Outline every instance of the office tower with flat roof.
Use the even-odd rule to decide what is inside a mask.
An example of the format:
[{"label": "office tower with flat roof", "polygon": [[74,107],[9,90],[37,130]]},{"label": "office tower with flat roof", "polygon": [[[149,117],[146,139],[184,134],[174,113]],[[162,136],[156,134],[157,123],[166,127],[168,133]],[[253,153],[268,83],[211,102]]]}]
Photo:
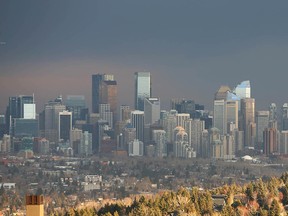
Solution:
[{"label": "office tower with flat roof", "polygon": [[59,136],[59,140],[62,140],[66,142],[70,140],[70,135],[72,128],[72,112],[70,112],[65,110],[61,112],[59,112],[59,130],[58,132]]},{"label": "office tower with flat roof", "polygon": [[253,128],[257,126],[253,125],[255,124],[255,99],[253,98],[243,98],[245,99],[241,99],[241,120],[242,120],[241,124],[241,128],[244,132],[245,142],[245,146],[250,147],[254,147],[256,137],[256,127],[255,129],[255,133],[254,135],[254,130]]},{"label": "office tower with flat roof", "polygon": [[136,128],[136,139],[137,139],[143,142],[144,140],[144,111],[136,110],[131,112],[131,123],[133,128]]},{"label": "office tower with flat roof", "polygon": [[44,130],[44,132],[42,133],[46,139],[47,139],[51,142],[58,142],[59,140],[59,113],[64,111],[65,109],[66,111],[66,106],[62,104],[62,100],[59,99],[61,98],[58,98],[53,101],[49,101],[45,106],[43,113],[40,115],[44,117],[42,118],[41,119],[40,125],[42,125],[45,127],[40,129]]},{"label": "office tower with flat roof", "polygon": [[145,125],[150,125],[155,123],[159,121],[160,119],[160,99],[158,98],[145,98],[144,101],[144,109],[145,117],[144,121]]},{"label": "office tower with flat roof", "polygon": [[135,75],[135,109],[138,110],[144,111],[144,99],[146,98],[150,98],[152,94],[151,91],[151,81],[150,72],[135,72],[134,77]]},{"label": "office tower with flat roof", "polygon": [[263,133],[264,150],[264,154],[268,156],[274,153],[276,153],[278,152],[277,139],[277,130],[274,128],[266,128]]},{"label": "office tower with flat roof", "polygon": [[225,100],[214,100],[214,104],[213,127],[219,129],[221,135],[228,133],[227,132],[227,123],[226,108],[226,104]]},{"label": "office tower with flat roof", "polygon": [[259,149],[263,149],[263,133],[266,128],[268,128],[269,122],[269,111],[257,111],[256,114],[256,139],[257,145],[261,148]]},{"label": "office tower with flat roof", "polygon": [[[238,129],[238,101],[236,100],[227,100],[226,103],[226,118],[227,124],[226,122],[227,128],[227,132],[228,134],[232,132],[233,129]],[[234,128],[228,127],[231,126],[231,122],[234,126]]]},{"label": "office tower with flat roof", "polygon": [[189,119],[185,121],[185,126],[184,128],[188,135],[188,142],[191,147],[196,151],[197,155],[201,154],[200,153],[201,137],[201,135],[205,128],[205,122],[198,119]]},{"label": "office tower with flat roof", "polygon": [[66,100],[66,104],[65,104],[68,111],[72,112],[72,122],[74,126],[76,120],[86,120],[85,118],[83,119],[81,115],[81,113],[86,107],[86,105],[85,96],[81,95],[68,95]]},{"label": "office tower with flat roof", "polygon": [[281,130],[288,130],[288,103],[284,103],[281,110]]},{"label": "office tower with flat roof", "polygon": [[94,74],[96,75],[92,75],[92,112],[95,113],[99,113],[99,104],[109,103],[111,106],[112,111],[114,111],[114,106],[115,108],[115,113],[117,112],[116,108],[117,104],[117,83],[114,79],[114,75],[102,74]]},{"label": "office tower with flat roof", "polygon": [[247,98],[251,98],[251,88],[250,81],[248,80],[246,81],[244,81],[237,85],[235,89],[234,88],[234,93],[239,97],[242,99]]},{"label": "office tower with flat roof", "polygon": [[36,106],[34,100],[34,95],[21,95],[19,96],[13,97],[9,97],[9,103],[6,110],[6,132],[13,135],[14,131],[13,132],[13,127],[14,119],[36,119]]},{"label": "office tower with flat roof", "polygon": [[284,154],[287,155],[288,153],[288,132],[287,130],[285,131],[281,131],[280,138],[280,147],[279,145],[280,150],[280,154]]},{"label": "office tower with flat roof", "polygon": [[155,156],[161,158],[167,156],[167,149],[166,136],[166,132],[163,130],[153,130],[152,134],[152,138],[155,143]]}]

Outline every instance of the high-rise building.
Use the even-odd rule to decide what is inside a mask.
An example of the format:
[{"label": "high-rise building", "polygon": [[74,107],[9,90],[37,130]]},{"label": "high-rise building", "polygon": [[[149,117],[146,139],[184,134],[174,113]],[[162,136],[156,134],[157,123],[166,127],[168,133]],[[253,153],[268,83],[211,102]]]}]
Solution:
[{"label": "high-rise building", "polygon": [[34,99],[34,95],[30,96],[24,95],[19,95],[21,96],[13,97],[9,97],[9,103],[7,107],[6,114],[6,132],[13,135],[14,131],[12,126],[14,122],[14,119],[36,119],[36,107]]},{"label": "high-rise building", "polygon": [[183,127],[184,129],[185,125],[185,121],[189,119],[190,119],[190,114],[188,113],[177,113],[176,116],[176,125],[179,126]]},{"label": "high-rise building", "polygon": [[144,140],[144,111],[136,110],[131,112],[131,119],[132,127],[135,128],[136,128],[136,139],[137,139],[143,142]]},{"label": "high-rise building", "polygon": [[103,74],[94,74],[96,75],[92,75],[92,112],[95,113],[99,113],[99,104],[104,103],[102,104],[109,103],[113,111],[112,107],[114,108],[115,106],[115,111],[116,113],[116,109],[117,103],[116,105],[117,93],[117,84],[115,80],[113,75]]},{"label": "high-rise building", "polygon": [[236,100],[227,100],[226,103],[226,118],[227,124],[226,122],[227,132],[228,134],[232,132],[232,128],[228,127],[232,123],[234,126],[233,130],[234,129],[238,129],[238,101]]},{"label": "high-rise building", "polygon": [[83,131],[85,132],[81,133],[80,146],[79,144],[78,153],[81,155],[85,155],[85,156],[93,154],[92,153],[92,133],[87,132],[89,131]]},{"label": "high-rise building", "polygon": [[145,117],[144,121],[145,125],[150,125],[155,123],[159,121],[160,119],[160,99],[158,98],[145,98],[144,101],[144,109]]},{"label": "high-rise building", "polygon": [[211,157],[215,159],[219,159],[224,157],[224,147],[222,142],[221,137],[222,136],[219,129],[214,127],[209,130],[209,143],[210,151],[209,149],[210,157]]},{"label": "high-rise building", "polygon": [[271,103],[269,107],[269,121],[275,121],[276,123],[277,119],[277,107],[275,103]]},{"label": "high-rise building", "polygon": [[242,99],[247,98],[251,98],[251,90],[250,81],[248,80],[246,81],[244,81],[237,85],[235,89],[234,88],[234,93],[239,97]]},{"label": "high-rise building", "polygon": [[151,91],[151,83],[150,72],[135,72],[135,109],[137,110],[144,111],[144,99],[146,98],[150,98],[152,94]]},{"label": "high-rise building", "polygon": [[65,109],[66,111],[66,106],[62,104],[62,101],[61,96],[53,101],[49,101],[45,106],[43,113],[40,115],[44,117],[39,119],[41,119],[40,126],[43,125],[40,128],[43,137],[44,137],[50,141],[51,142],[58,142],[59,136],[58,131],[59,133],[59,113],[64,111]]},{"label": "high-rise building", "polygon": [[144,146],[143,142],[137,139],[134,140],[130,142],[129,143],[129,156],[143,156],[144,150]]},{"label": "high-rise building", "polygon": [[278,152],[277,139],[277,130],[274,128],[266,128],[263,133],[264,151],[264,155],[265,153],[268,157],[271,154],[276,153]]},{"label": "high-rise building", "polygon": [[256,128],[257,126],[256,133],[256,137],[257,145],[261,148],[259,149],[263,149],[263,133],[266,128],[268,128],[269,122],[269,111],[257,111],[256,114]]},{"label": "high-rise building", "polygon": [[81,95],[68,95],[67,98],[66,103],[66,107],[68,111],[72,112],[72,121],[74,126],[76,120],[86,120],[82,118],[81,114],[86,107],[86,105],[85,96]]},{"label": "high-rise building", "polygon": [[226,100],[228,92],[231,92],[231,89],[227,86],[223,86],[225,85],[221,86],[220,87],[217,92],[216,92],[214,96],[214,100]]},{"label": "high-rise building", "polygon": [[188,142],[191,147],[196,151],[197,155],[201,156],[200,155],[201,141],[201,135],[205,128],[205,122],[198,119],[189,119],[185,121],[185,126],[184,128],[188,135]]},{"label": "high-rise building", "polygon": [[245,142],[245,146],[250,147],[254,147],[255,142],[254,138],[254,136],[256,140],[256,127],[255,130],[255,135],[254,132],[252,129],[257,126],[253,126],[254,123],[255,125],[255,99],[253,98],[243,98],[245,99],[241,99],[241,118],[242,122],[241,123],[241,130],[245,131],[244,132]]},{"label": "high-rise building", "polygon": [[285,131],[281,131],[280,138],[280,153],[283,154],[287,155],[288,153],[288,132],[287,130]]},{"label": "high-rise building", "polygon": [[284,103],[282,107],[282,113],[281,126],[281,130],[288,130],[288,103]]},{"label": "high-rise building", "polygon": [[221,135],[228,133],[227,132],[227,125],[226,108],[226,104],[225,100],[214,100],[214,110],[213,123],[213,127],[219,129]]},{"label": "high-rise building", "polygon": [[128,121],[126,120],[130,119],[131,115],[131,113],[130,115],[131,110],[129,105],[120,105],[119,121]]},{"label": "high-rise building", "polygon": [[158,157],[162,157],[160,158],[167,156],[167,149],[166,136],[166,132],[163,130],[153,130],[153,133],[152,138],[155,143],[155,156]]},{"label": "high-rise building", "polygon": [[59,112],[59,133],[58,131],[59,136],[59,140],[61,140],[65,141],[65,142],[70,140],[70,135],[72,128],[72,112],[69,112],[65,110],[66,111]]},{"label": "high-rise building", "polygon": [[113,112],[111,112],[110,108],[110,104],[99,104],[99,108],[100,118],[103,120],[107,121],[111,129],[112,127],[113,129]]}]

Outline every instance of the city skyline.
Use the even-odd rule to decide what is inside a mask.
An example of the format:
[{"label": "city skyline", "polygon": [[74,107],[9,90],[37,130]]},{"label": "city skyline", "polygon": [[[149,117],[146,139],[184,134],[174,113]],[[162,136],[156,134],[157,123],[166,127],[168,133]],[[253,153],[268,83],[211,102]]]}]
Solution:
[{"label": "city skyline", "polygon": [[241,80],[251,80],[252,96],[256,101],[256,109],[266,109],[273,102],[280,106],[288,101],[285,94],[287,63],[286,59],[288,47],[286,26],[288,2],[280,1],[276,3],[263,0],[234,2],[220,1],[187,1],[183,2],[165,1],[154,1],[136,2],[127,0],[121,1],[80,3],[76,1],[50,2],[41,3],[36,1],[15,2],[3,0],[0,4],[0,84],[1,88],[0,113],[4,113],[10,96],[35,94],[35,101],[37,105],[37,112],[43,110],[45,103],[59,95],[84,95],[91,110],[91,75],[98,73],[114,74],[117,81],[119,93],[118,105],[125,104],[134,105],[134,88],[133,73],[137,71],[151,71],[153,94],[160,98],[164,108],[168,107],[171,98],[181,98],[192,99],[212,110],[214,93],[221,85],[236,86]]}]

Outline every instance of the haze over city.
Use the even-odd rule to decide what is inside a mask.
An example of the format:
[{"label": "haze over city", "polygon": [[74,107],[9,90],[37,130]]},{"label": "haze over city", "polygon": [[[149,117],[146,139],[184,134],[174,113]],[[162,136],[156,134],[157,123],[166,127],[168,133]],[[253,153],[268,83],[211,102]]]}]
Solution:
[{"label": "haze over city", "polygon": [[267,108],[272,101],[280,105],[288,100],[286,94],[288,40],[287,15],[288,1],[273,2],[264,0],[231,2],[232,1],[174,1],[170,0],[160,1],[134,1],[130,0],[116,1],[52,1],[39,2],[30,0],[22,1],[2,0],[0,4],[0,84],[1,88],[0,113],[5,112],[9,96],[34,93],[38,111],[42,110],[45,103],[61,94],[65,96],[71,94],[85,95],[90,109],[91,105],[91,75],[97,73],[114,74],[118,84],[118,104],[133,104],[134,87],[133,72],[138,71],[151,71],[153,96],[160,97],[162,106],[167,106],[172,97],[193,99],[211,109],[214,95],[220,85],[234,86],[243,80],[251,80],[252,95],[256,100],[256,108]]}]

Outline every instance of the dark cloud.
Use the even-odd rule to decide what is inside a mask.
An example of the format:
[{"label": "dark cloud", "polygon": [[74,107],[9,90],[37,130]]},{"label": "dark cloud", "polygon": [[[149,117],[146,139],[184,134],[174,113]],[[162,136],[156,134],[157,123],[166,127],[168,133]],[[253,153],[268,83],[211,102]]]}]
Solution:
[{"label": "dark cloud", "polygon": [[273,101],[281,103],[287,99],[281,88],[286,85],[288,41],[287,14],[288,2],[283,0],[275,2],[264,0],[248,1],[250,0],[236,1],[223,0],[215,1],[183,0],[179,1],[169,0],[148,0],[144,1],[126,0],[110,0],[106,1],[90,0],[81,1],[71,0],[54,0],[44,1],[30,0],[20,1],[2,0],[0,4],[0,41],[6,41],[5,46],[0,46],[0,79],[1,97],[0,112],[4,111],[9,95],[34,93],[42,103],[54,97],[59,93],[66,94],[85,94],[87,99],[91,101],[91,74],[101,72],[115,74],[119,84],[120,102],[133,104],[133,72],[142,70],[151,71],[153,80],[153,92],[155,96],[160,96],[163,103],[169,104],[169,97],[180,97],[193,98],[210,107],[213,95],[221,84],[226,84],[232,87],[242,80],[250,79],[252,84],[252,93],[261,108]]}]

